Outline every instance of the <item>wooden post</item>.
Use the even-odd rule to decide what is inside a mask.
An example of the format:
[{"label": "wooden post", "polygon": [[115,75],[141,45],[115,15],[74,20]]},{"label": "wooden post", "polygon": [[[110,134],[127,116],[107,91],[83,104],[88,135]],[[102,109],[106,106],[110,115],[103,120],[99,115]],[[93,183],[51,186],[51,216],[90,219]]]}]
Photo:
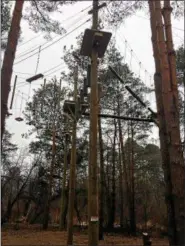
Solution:
[{"label": "wooden post", "polygon": [[67,230],[67,245],[73,245],[73,227],[74,207],[75,191],[76,171],[76,129],[78,114],[78,109],[77,92],[78,72],[78,68],[76,65],[74,75],[74,94],[75,108],[75,112],[73,124],[72,137],[72,148],[71,153],[70,172],[69,191],[68,217]]},{"label": "wooden post", "polygon": [[[89,246],[97,246],[99,239],[99,220],[98,197],[98,177],[97,154],[97,133],[98,127],[97,129],[98,123],[98,94],[97,71],[97,61],[98,55],[96,49],[93,48],[91,58],[91,83],[90,106],[90,143],[89,166],[89,176],[88,199],[88,213],[89,217],[88,222],[89,220],[88,235],[88,242]],[[93,0],[93,24],[92,28],[97,30],[98,24],[98,0]]]},{"label": "wooden post", "polygon": [[67,143],[67,136],[65,136],[65,143],[64,154],[64,158],[63,175],[62,190],[61,201],[60,218],[59,229],[62,230],[65,228],[65,218],[64,213],[66,200],[65,197],[66,183],[66,179],[67,163],[67,156],[68,152]]},{"label": "wooden post", "polygon": [[[99,116],[98,120],[99,138],[99,142],[100,164],[100,189],[99,204],[100,202],[99,211],[99,240],[103,240],[104,239],[103,235],[103,231],[104,215],[104,203],[105,185],[105,181],[104,164],[103,147],[102,130],[101,123],[101,119]],[[99,114],[101,110],[99,107]]]}]

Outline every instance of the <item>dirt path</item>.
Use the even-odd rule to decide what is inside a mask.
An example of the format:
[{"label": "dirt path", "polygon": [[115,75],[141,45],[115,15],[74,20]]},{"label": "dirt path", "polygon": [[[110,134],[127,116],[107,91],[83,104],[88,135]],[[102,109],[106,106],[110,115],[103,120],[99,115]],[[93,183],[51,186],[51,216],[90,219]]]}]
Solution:
[{"label": "dirt path", "polygon": [[[50,246],[48,245],[59,246],[66,245],[66,232],[62,232],[54,230],[43,231],[42,232],[40,227],[31,227],[26,229],[24,228],[19,230],[7,229],[3,231],[2,230],[1,236],[2,242],[1,246],[16,245],[35,246],[39,246],[43,245]],[[127,246],[131,245],[138,246],[142,246],[142,239],[140,238],[127,237],[118,235],[106,235],[104,239],[106,239],[104,241],[100,241],[99,245],[101,246],[110,245],[117,245],[122,246],[120,245]],[[74,235],[74,245],[88,245],[88,241],[87,236],[85,233],[81,232],[75,232]],[[159,239],[152,239],[152,246],[168,246],[168,242],[167,240]]]}]

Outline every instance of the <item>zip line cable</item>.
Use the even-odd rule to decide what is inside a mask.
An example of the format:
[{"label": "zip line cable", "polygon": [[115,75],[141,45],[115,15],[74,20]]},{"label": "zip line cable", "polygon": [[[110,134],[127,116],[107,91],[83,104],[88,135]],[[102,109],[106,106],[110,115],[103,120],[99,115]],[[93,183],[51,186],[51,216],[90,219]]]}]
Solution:
[{"label": "zip line cable", "polygon": [[[145,19],[146,20],[151,20],[149,18],[135,14],[134,16]],[[172,26],[172,28],[177,30],[185,32],[184,31],[184,29],[179,28],[175,26]]]},{"label": "zip line cable", "polygon": [[60,70],[66,66],[60,68],[56,70],[55,70],[52,72],[44,76],[46,77]]},{"label": "zip line cable", "polygon": [[[84,22],[77,27],[72,30],[71,31],[67,33],[63,36],[55,41],[52,42],[52,43],[45,47],[41,48],[41,49],[40,53],[41,52],[46,49],[58,42],[64,38],[72,33],[78,29],[86,23],[90,21],[92,19],[90,18]],[[14,65],[16,65],[22,62],[35,55],[39,53],[37,52],[33,54],[15,63]]]},{"label": "zip line cable", "polygon": [[65,65],[61,63],[59,64],[58,65],[51,68],[43,72],[43,74],[44,74],[62,65]]},{"label": "zip line cable", "polygon": [[[13,73],[20,74],[30,75],[34,75],[34,73],[27,73],[21,72],[13,71]],[[25,76],[25,78],[26,78],[26,77]]]},{"label": "zip line cable", "polygon": [[41,36],[43,34],[40,34],[24,42],[17,46],[18,49],[20,47],[35,39]]},{"label": "zip line cable", "polygon": [[61,22],[64,22],[69,20],[70,19],[71,19],[81,13],[82,13],[93,6],[90,5],[89,6],[76,13],[64,20],[61,20]]}]

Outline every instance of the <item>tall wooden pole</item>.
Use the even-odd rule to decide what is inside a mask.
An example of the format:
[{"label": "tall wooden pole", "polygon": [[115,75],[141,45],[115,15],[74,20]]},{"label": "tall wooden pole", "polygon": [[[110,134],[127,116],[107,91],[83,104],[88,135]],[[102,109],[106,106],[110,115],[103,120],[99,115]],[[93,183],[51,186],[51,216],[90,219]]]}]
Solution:
[{"label": "tall wooden pole", "polygon": [[65,200],[66,181],[66,177],[67,163],[67,155],[68,151],[67,144],[67,135],[65,135],[65,141],[64,154],[64,158],[63,175],[62,190],[61,201],[60,218],[59,229],[62,230],[65,228],[65,216],[64,214],[66,198]]},{"label": "tall wooden pole", "polygon": [[25,0],[16,0],[12,18],[11,25],[8,37],[7,47],[6,48],[3,62],[1,72],[1,141],[3,136],[5,125],[5,120],[7,113],[7,108],[8,98],[10,90],[10,85],[11,81],[13,64],[14,62],[16,49],[20,32],[20,24],[21,20],[24,1]]},{"label": "tall wooden pole", "polygon": [[73,227],[74,207],[75,191],[76,171],[76,130],[78,111],[77,91],[78,73],[78,68],[76,65],[74,75],[74,94],[75,108],[75,112],[73,124],[72,137],[72,146],[71,155],[70,172],[69,191],[69,195],[68,214],[67,233],[67,245],[73,245]]},{"label": "tall wooden pole", "polygon": [[[104,215],[104,210],[105,186],[105,181],[104,164],[104,154],[103,143],[102,134],[101,119],[102,118],[98,117],[98,122],[99,140],[99,149],[100,167],[100,176],[99,199],[99,240],[103,240],[103,233]],[[99,106],[99,113],[101,113],[101,109]]]},{"label": "tall wooden pole", "polygon": [[[88,242],[89,246],[97,246],[99,237],[99,220],[98,216],[99,212],[98,205],[98,177],[97,154],[97,144],[98,116],[98,95],[97,72],[97,61],[98,55],[96,49],[93,48],[91,58],[91,84],[90,107],[90,143],[89,166],[89,178],[88,201],[88,213],[89,217],[88,219],[89,223],[88,234]],[[93,0],[93,23],[92,28],[97,30],[98,24],[98,0]]]}]

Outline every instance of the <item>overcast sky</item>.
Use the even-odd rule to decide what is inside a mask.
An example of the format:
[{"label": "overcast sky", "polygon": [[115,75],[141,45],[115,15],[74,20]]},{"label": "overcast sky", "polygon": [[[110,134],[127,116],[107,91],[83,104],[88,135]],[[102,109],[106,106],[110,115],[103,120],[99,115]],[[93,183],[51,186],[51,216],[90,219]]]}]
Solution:
[{"label": "overcast sky", "polygon": [[[46,43],[42,48],[45,47],[63,36],[56,35],[52,35],[56,38],[49,42],[42,38],[41,33],[37,34],[31,31],[25,21],[21,22],[22,35],[24,39],[22,43],[19,44],[16,54],[16,59],[14,63],[12,81],[11,83],[12,87],[16,75],[18,76],[16,94],[14,99],[14,103],[12,111],[13,115],[7,120],[7,127],[10,132],[14,133],[13,142],[17,144],[21,147],[28,145],[29,141],[22,138],[21,134],[26,132],[30,128],[23,122],[18,122],[14,119],[19,116],[24,116],[20,113],[24,108],[27,100],[28,102],[29,84],[25,80],[29,77],[35,74],[38,58],[38,53],[35,55],[19,63],[23,59],[37,52],[39,45]],[[143,81],[149,86],[153,86],[154,61],[152,49],[150,23],[148,17],[142,12],[138,12],[137,14],[127,19],[119,30],[116,32],[109,27],[104,29],[113,32],[113,38],[116,34],[116,45],[120,52],[124,55],[126,50],[126,62],[130,65],[131,63],[131,70],[138,76],[140,75]],[[63,13],[59,14],[54,14],[53,17],[59,20],[63,23],[63,27],[69,32],[77,28],[75,31],[63,38],[40,53],[38,68],[36,73],[44,73],[45,77],[48,81],[54,76],[60,79],[60,73],[65,70],[65,65],[61,58],[62,56],[64,44],[70,49],[71,44],[75,45],[77,36],[87,28],[91,28],[91,21],[83,25],[79,29],[78,27],[91,17],[86,13],[90,8],[85,11],[79,12],[91,5],[91,1],[82,1],[84,2],[79,2],[72,6],[67,6],[63,7]],[[173,34],[175,49],[184,43],[184,19],[176,20],[172,17]],[[33,94],[33,89],[38,89],[42,83],[43,85],[43,78],[34,82],[31,86],[30,93],[30,98]],[[151,107],[155,110],[155,98],[154,93],[150,96]],[[158,139],[157,129],[154,129],[153,137]],[[20,110],[21,102],[21,96],[23,92],[22,108]],[[127,50],[125,47],[125,40],[127,40]],[[141,70],[139,68],[139,61],[142,65]],[[24,56],[23,55],[25,52],[31,52]],[[10,94],[9,100],[11,97],[11,92]]]}]

